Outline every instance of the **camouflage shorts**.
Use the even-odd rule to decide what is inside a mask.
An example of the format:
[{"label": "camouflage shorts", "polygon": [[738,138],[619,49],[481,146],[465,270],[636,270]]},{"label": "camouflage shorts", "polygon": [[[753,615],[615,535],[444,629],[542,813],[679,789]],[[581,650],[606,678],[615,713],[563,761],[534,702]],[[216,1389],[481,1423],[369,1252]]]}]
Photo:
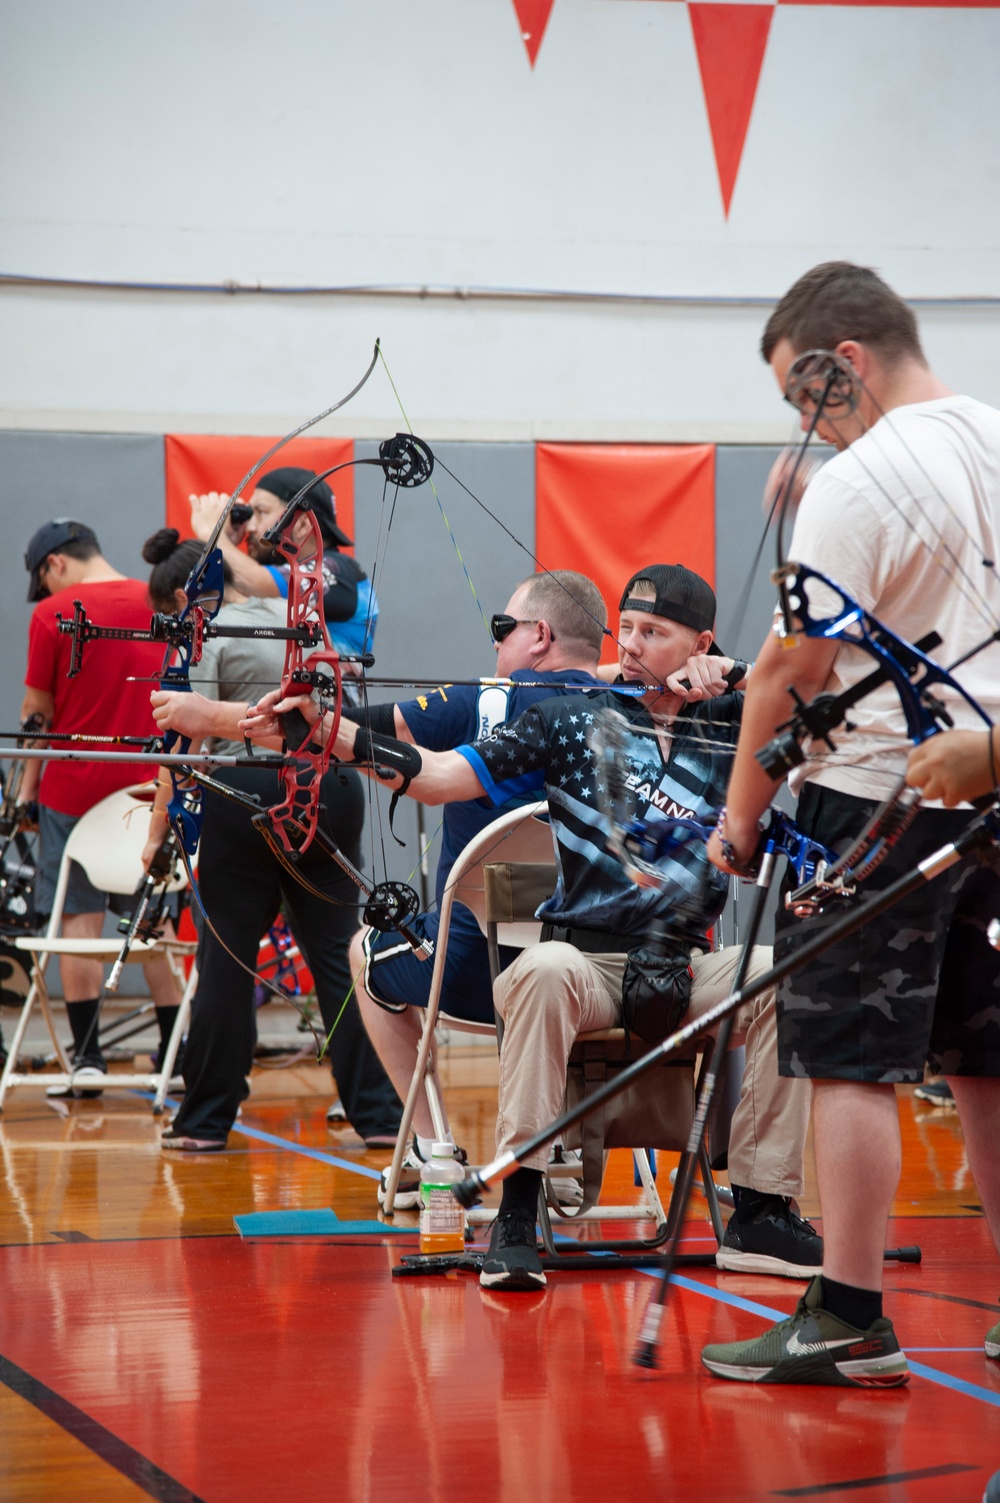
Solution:
[{"label": "camouflage shorts", "polygon": [[[970,856],[917,889],[853,935],[841,940],[785,980],[778,992],[779,1067],[782,1075],[888,1082],[920,1082],[926,1060],[935,1072],[958,1075],[1000,1077],[1000,955],[986,940],[987,924],[1000,914],[1000,870]],[[972,811],[922,810],[908,831],[867,881],[855,902],[888,886],[967,827]],[[808,833],[841,852],[863,830],[876,804],[829,789],[807,784],[800,800],[797,822]],[[845,905],[804,921],[786,913],[782,902],[776,920],[775,961],[783,958],[844,915]],[[786,875],[781,895],[794,884]]]}]

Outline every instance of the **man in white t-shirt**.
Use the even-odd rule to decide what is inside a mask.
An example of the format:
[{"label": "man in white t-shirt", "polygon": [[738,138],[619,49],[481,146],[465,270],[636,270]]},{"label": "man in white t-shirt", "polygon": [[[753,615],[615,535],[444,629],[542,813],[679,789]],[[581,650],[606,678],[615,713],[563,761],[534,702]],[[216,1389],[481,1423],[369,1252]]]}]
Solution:
[{"label": "man in white t-shirt", "polygon": [[[968,858],[793,974],[778,993],[780,1073],[812,1077],[817,1171],[823,1213],[824,1263],[793,1316],[758,1339],[708,1346],[702,1360],[715,1375],[741,1380],[883,1387],[906,1383],[909,1370],[881,1301],[883,1249],[902,1156],[894,1082],[920,1082],[926,1061],[948,1078],[961,1114],[969,1160],[995,1240],[1000,1244],[1000,1014],[1000,956],[985,941],[986,922],[1000,912],[1000,874]],[[805,488],[788,559],[820,570],[898,634],[911,641],[934,629],[943,639],[935,658],[950,664],[988,640],[1000,617],[1000,412],[949,390],[927,367],[912,311],[873,271],[835,261],[810,270],[780,301],[765,330],[761,348],[784,394],[795,362],[808,351],[832,351],[860,377],[860,401],[851,413],[842,404],[820,418],[817,433],[840,451]],[[789,684],[807,701],[822,691],[836,692],[873,670],[871,657],[844,642],[800,634],[791,650],[771,634],[754,666],[724,817],[709,853],[724,871],[749,859],[774,785],[753,757],[790,713]],[[863,698],[850,714],[856,730],[835,732],[835,751],[814,742],[798,775],[799,824],[824,843],[843,850],[866,827],[876,806],[900,784],[910,748],[898,695],[887,686]],[[967,826],[971,811],[927,806],[864,887],[870,893],[886,887]],[[957,676],[991,719],[1000,718],[1000,646],[993,644],[969,657]],[[838,919],[839,913],[798,920],[780,908],[775,957],[787,956]],[[957,726],[969,732],[986,724],[958,694],[942,694]],[[836,597],[822,587],[808,599],[823,616]],[[986,1356],[1000,1357],[999,1325],[986,1338]],[[813,415],[807,394],[798,402],[806,428]]]}]

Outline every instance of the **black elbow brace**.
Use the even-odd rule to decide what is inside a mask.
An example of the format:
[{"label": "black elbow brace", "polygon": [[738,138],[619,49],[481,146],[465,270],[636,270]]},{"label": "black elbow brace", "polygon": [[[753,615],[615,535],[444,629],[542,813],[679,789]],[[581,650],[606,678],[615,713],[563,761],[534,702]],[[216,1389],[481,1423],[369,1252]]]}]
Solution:
[{"label": "black elbow brace", "polygon": [[344,707],[341,718],[362,726],[378,735],[395,738],[394,703]]},{"label": "black elbow brace", "polygon": [[360,726],[357,732],[354,745],[354,761],[370,763],[378,769],[384,769],[402,776],[406,784],[422,770],[422,760],[419,749],[414,745],[369,731],[366,727]]}]

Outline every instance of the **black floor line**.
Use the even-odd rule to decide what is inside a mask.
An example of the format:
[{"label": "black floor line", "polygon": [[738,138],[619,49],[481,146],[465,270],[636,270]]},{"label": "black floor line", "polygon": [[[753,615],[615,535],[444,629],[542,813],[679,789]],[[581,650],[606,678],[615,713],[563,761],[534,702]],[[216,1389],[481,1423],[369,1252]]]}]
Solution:
[{"label": "black floor line", "polygon": [[973,1465],[953,1463],[919,1470],[814,1485],[777,1491],[772,1496],[790,1498],[816,1497],[846,1491],[882,1486],[887,1486],[939,1477],[981,1469]]},{"label": "black floor line", "polygon": [[999,1304],[975,1300],[964,1297],[934,1291],[922,1290],[900,1286],[890,1290],[893,1295],[903,1294],[956,1304],[982,1310],[995,1315],[1000,1313],[1000,1308]]},{"label": "black floor line", "polygon": [[0,1381],[96,1454],[100,1459],[120,1472],[159,1503],[203,1503],[195,1494],[80,1409],[0,1354]]}]

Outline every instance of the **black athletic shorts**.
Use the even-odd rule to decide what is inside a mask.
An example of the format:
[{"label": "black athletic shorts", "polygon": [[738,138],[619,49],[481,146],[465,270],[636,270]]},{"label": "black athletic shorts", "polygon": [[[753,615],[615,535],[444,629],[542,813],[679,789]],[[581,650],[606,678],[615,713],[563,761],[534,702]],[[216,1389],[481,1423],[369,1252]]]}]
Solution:
[{"label": "black athletic shorts", "polygon": [[[779,1067],[781,1075],[879,1082],[920,1082],[925,1064],[946,1075],[1000,1077],[1000,955],[985,939],[989,920],[1000,916],[1000,869],[968,856],[791,975],[778,988]],[[887,887],[965,829],[975,814],[967,810],[921,810],[905,835],[861,888],[854,902]],[[796,818],[802,830],[842,853],[867,824],[877,804],[809,783],[802,793]],[[795,885],[790,870],[783,883],[775,934],[775,962],[844,915],[846,903],[812,919],[797,919],[784,909],[784,893]]]}]

